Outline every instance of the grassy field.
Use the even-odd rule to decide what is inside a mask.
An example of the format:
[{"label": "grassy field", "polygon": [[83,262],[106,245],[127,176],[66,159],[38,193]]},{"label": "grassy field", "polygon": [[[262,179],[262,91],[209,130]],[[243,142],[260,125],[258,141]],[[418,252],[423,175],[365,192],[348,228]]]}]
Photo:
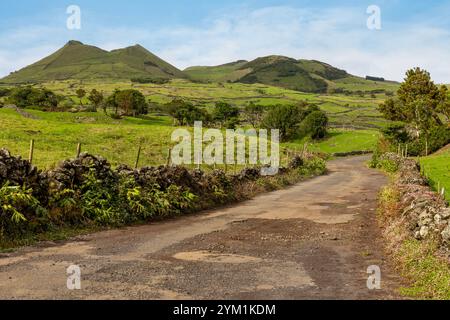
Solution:
[{"label": "grassy field", "polygon": [[[0,147],[5,147],[18,155],[27,156],[30,140],[34,139],[36,143],[34,163],[40,167],[49,168],[61,160],[75,155],[77,143],[82,143],[84,151],[104,156],[114,165],[125,163],[133,166],[139,144],[143,146],[140,165],[157,165],[165,163],[170,145],[170,136],[174,128],[170,117],[158,116],[150,116],[138,119],[130,118],[115,120],[101,113],[48,113],[31,110],[27,110],[35,119],[25,117],[10,109],[0,109]],[[385,99],[386,95],[369,96],[317,94],[299,92],[276,87],[258,84],[218,83],[202,84],[181,80],[174,80],[165,85],[149,84],[134,84],[130,82],[92,82],[77,80],[70,81],[54,81],[37,85],[54,91],[59,94],[71,97],[76,104],[80,103],[75,92],[79,87],[89,91],[95,88],[109,95],[116,89],[136,89],[142,92],[150,102],[165,103],[180,98],[209,109],[218,101],[226,101],[241,108],[250,102],[266,105],[283,104],[294,104],[303,101],[316,104],[329,115],[331,129],[330,136],[325,140],[312,145],[311,149],[328,153],[369,150],[375,145],[378,135],[378,130],[386,125],[386,121],[382,118],[377,109],[377,105]],[[285,145],[288,149],[301,150],[305,141],[294,141]],[[81,103],[88,104],[86,97]]]},{"label": "grassy field", "polygon": [[435,154],[425,158],[422,158],[420,162],[424,169],[425,173],[431,181],[433,187],[436,191],[439,187],[445,189],[446,200],[450,201],[450,148],[447,148]]},{"label": "grassy field", "polygon": [[82,143],[82,150],[105,157],[115,165],[123,163],[133,166],[139,144],[143,145],[141,160],[141,165],[157,165],[165,163],[167,157],[171,132],[175,129],[171,125],[171,119],[162,117],[143,119],[127,118],[120,120],[114,120],[100,113],[48,113],[30,110],[28,112],[38,119],[26,118],[10,109],[0,109],[0,147],[5,147],[16,155],[27,156],[30,140],[35,139],[35,149],[34,164],[42,168],[49,168],[61,160],[76,156],[77,143]]},{"label": "grassy field", "polygon": [[[6,148],[16,155],[27,157],[31,138],[35,141],[34,164],[41,168],[51,168],[60,161],[75,156],[78,143],[82,143],[82,150],[93,154],[100,155],[108,159],[114,166],[120,164],[134,165],[139,145],[143,146],[140,160],[140,166],[165,164],[167,160],[168,150],[171,144],[171,133],[177,128],[172,125],[172,118],[161,116],[148,116],[141,118],[126,118],[119,120],[115,120],[101,113],[73,113],[61,112],[55,113],[32,110],[25,111],[33,118],[23,116],[12,109],[2,108],[0,112],[0,148]],[[350,131],[338,129],[333,129],[329,138],[316,144],[311,144],[310,149],[329,153],[371,149],[377,139],[377,131],[365,130]],[[282,148],[301,151],[305,142],[300,140],[289,143],[283,144]]]},{"label": "grassy field", "polygon": [[[346,129],[350,128],[365,129],[378,129],[384,127],[386,122],[378,111],[377,106],[387,98],[384,94],[379,94],[374,98],[368,95],[362,97],[358,95],[316,94],[300,92],[267,85],[255,84],[226,83],[222,84],[215,83],[207,84],[194,83],[184,80],[174,80],[165,85],[147,84],[134,84],[130,82],[108,82],[66,81],[57,81],[40,84],[36,87],[46,87],[60,94],[71,97],[75,102],[80,103],[75,93],[77,89],[82,88],[88,91],[95,89],[102,91],[107,95],[112,93],[116,89],[128,89],[133,88],[142,92],[148,100],[157,103],[167,103],[176,98],[187,100],[199,106],[210,107],[218,101],[225,101],[237,106],[242,107],[250,102],[264,105],[285,104],[293,104],[304,101],[316,104],[329,115],[331,127]],[[88,103],[86,98],[83,103]]]}]

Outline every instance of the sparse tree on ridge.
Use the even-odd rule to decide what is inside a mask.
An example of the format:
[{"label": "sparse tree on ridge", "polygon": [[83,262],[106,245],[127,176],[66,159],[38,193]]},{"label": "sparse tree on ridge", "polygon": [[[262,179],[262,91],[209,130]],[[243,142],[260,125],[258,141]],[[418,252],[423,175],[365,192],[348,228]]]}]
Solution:
[{"label": "sparse tree on ridge", "polygon": [[80,88],[80,90],[79,88],[76,92],[76,94],[80,101],[80,104],[83,105],[82,99],[86,96],[86,92],[85,90]]},{"label": "sparse tree on ridge", "polygon": [[88,97],[89,101],[91,102],[94,107],[95,111],[97,111],[97,109],[102,103],[104,99],[103,93],[98,91],[95,89],[93,89]]}]

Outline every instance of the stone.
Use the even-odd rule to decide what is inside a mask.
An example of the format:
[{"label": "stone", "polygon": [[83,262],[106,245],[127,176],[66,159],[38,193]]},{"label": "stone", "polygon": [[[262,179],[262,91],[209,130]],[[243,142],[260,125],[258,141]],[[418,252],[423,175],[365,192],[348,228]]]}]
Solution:
[{"label": "stone", "polygon": [[444,243],[450,244],[450,224],[448,224],[446,228],[441,232],[442,239]]},{"label": "stone", "polygon": [[428,236],[429,232],[429,227],[427,226],[422,226],[419,232],[421,238],[424,239]]}]

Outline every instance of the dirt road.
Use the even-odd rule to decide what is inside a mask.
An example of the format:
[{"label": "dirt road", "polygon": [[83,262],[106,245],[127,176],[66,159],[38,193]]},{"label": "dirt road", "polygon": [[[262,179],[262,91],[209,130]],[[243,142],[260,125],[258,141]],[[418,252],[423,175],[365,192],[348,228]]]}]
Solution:
[{"label": "dirt road", "polygon": [[[288,189],[262,195],[250,201],[233,206],[154,224],[98,233],[62,243],[47,243],[24,249],[12,254],[0,256],[0,298],[63,299],[383,299],[394,298],[398,282],[385,262],[379,232],[375,220],[376,199],[378,191],[388,180],[377,171],[367,169],[364,163],[368,157],[355,157],[329,162],[329,174],[299,184]],[[79,265],[81,272],[81,290],[67,290],[67,269],[70,265]],[[367,268],[374,264],[381,268],[381,290],[368,290],[367,285]]]}]

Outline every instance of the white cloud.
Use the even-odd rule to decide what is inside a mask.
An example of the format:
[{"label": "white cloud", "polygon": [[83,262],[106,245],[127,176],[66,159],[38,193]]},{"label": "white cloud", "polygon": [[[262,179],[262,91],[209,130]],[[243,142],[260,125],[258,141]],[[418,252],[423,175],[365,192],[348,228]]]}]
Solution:
[{"label": "white cloud", "polygon": [[[205,20],[202,27],[181,26],[172,28],[164,27],[153,29],[121,27],[112,28],[98,27],[94,32],[83,30],[83,40],[108,50],[139,43],[179,68],[183,68],[194,65],[215,65],[241,59],[250,60],[260,56],[278,54],[298,58],[314,59],[323,61],[344,69],[351,73],[363,76],[368,74],[401,81],[407,68],[418,66],[428,69],[436,81],[450,83],[450,60],[447,55],[450,50],[450,32],[444,29],[431,27],[429,21],[412,25],[383,22],[383,29],[379,31],[369,31],[366,26],[367,15],[364,8],[334,8],[315,10],[307,10],[284,6],[251,10],[241,10]],[[11,48],[5,48],[0,51],[0,74],[4,75],[13,70],[35,61],[49,53],[73,36],[58,29],[38,28],[18,29],[5,38],[6,31],[0,35],[1,43],[12,43],[23,49],[16,51]]]}]

